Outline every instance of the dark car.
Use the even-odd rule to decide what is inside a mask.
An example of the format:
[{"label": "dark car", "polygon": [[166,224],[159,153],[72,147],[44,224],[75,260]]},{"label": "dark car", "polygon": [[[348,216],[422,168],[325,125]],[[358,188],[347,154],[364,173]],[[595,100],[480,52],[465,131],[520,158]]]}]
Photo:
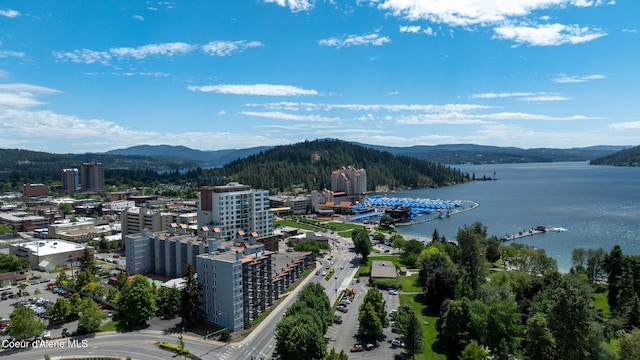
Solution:
[{"label": "dark car", "polygon": [[342,324],[343,321],[341,317],[340,316],[336,316],[334,319],[334,323],[338,324]]},{"label": "dark car", "polygon": [[338,305],[337,310],[341,312],[346,313],[348,312],[348,308],[347,307],[339,306]]},{"label": "dark car", "polygon": [[408,357],[406,355],[402,354],[395,354],[394,356],[394,360],[408,360]]},{"label": "dark car", "polygon": [[63,338],[65,336],[70,336],[71,334],[68,328],[63,328],[62,333]]}]

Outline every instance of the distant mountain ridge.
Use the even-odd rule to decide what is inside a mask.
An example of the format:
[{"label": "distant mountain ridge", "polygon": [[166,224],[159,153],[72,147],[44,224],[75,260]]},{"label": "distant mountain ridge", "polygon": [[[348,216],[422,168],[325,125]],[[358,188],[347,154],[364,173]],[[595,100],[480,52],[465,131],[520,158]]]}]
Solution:
[{"label": "distant mountain ridge", "polygon": [[271,146],[262,146],[243,149],[232,149],[205,151],[193,149],[183,146],[161,145],[140,145],[122,149],[112,150],[105,153],[111,155],[124,155],[128,156],[137,155],[155,157],[179,158],[197,162],[200,166],[207,167],[213,167],[222,166],[237,159],[246,157],[272,148]]},{"label": "distant mountain ridge", "polygon": [[591,160],[589,164],[596,165],[602,165],[625,166],[629,166],[636,167],[640,166],[640,145],[635,147],[621,150],[612,154],[595,159]]},{"label": "distant mountain ridge", "polygon": [[[430,146],[424,145],[405,147],[395,147],[355,143],[361,146],[391,153],[391,154],[415,157],[437,163],[453,164],[514,163],[574,161],[588,161],[612,154],[630,146],[616,146],[602,145],[580,148],[561,149],[547,148],[524,149],[515,147],[503,147],[467,144],[451,144]],[[204,167],[219,167],[238,159],[244,158],[273,148],[273,146],[262,146],[243,149],[236,149],[205,151],[192,149],[184,146],[158,145],[140,145],[122,149],[114,150],[104,153],[111,155],[133,155],[155,157],[179,158],[195,162]]]}]

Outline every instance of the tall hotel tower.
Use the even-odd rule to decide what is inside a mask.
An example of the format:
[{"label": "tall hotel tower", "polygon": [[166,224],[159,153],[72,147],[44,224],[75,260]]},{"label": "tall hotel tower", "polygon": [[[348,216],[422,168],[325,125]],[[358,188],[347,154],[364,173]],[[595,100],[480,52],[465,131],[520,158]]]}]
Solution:
[{"label": "tall hotel tower", "polygon": [[102,163],[97,163],[93,160],[82,164],[80,170],[81,185],[81,189],[83,192],[90,191],[97,191],[104,190],[104,168]]}]

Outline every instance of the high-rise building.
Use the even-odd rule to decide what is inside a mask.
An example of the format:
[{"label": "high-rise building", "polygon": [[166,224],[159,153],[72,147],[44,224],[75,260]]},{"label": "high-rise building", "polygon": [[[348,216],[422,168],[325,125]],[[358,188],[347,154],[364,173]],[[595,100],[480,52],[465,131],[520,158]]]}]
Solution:
[{"label": "high-rise building", "polygon": [[130,207],[122,211],[121,218],[122,233],[123,239],[125,235],[139,233],[146,229],[153,232],[165,231],[169,229],[171,224],[176,222],[177,215],[173,213],[165,211],[157,211],[149,208],[141,207]]},{"label": "high-rise building", "polygon": [[83,163],[80,168],[81,189],[83,192],[92,191],[99,191],[104,190],[104,168],[102,163],[97,163],[92,160],[87,163]]},{"label": "high-rise building", "polygon": [[237,183],[230,183],[223,186],[207,186],[201,187],[198,197],[198,228],[207,227],[219,229],[221,238],[232,240],[241,239],[250,234],[255,237],[263,237],[273,235],[273,220],[269,205],[269,190],[254,189],[250,186]]},{"label": "high-rise building", "polygon": [[75,193],[78,189],[80,185],[79,172],[77,168],[62,169],[62,191],[69,194]]},{"label": "high-rise building", "polygon": [[349,200],[353,203],[363,201],[367,191],[367,182],[365,169],[357,169],[351,166],[347,166],[337,170],[334,170],[331,175],[331,190],[335,193],[341,192],[346,194],[348,200]]}]

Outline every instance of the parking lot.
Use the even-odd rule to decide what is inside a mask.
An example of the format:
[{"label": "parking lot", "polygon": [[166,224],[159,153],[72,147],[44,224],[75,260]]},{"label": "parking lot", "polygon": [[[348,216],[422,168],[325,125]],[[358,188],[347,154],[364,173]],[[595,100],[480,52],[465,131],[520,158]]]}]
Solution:
[{"label": "parking lot", "polygon": [[[370,360],[385,359],[393,359],[395,354],[400,354],[402,349],[392,345],[392,342],[398,335],[392,332],[392,327],[385,328],[382,335],[375,342],[363,336],[356,335],[359,326],[358,317],[358,310],[366,293],[370,289],[366,284],[368,279],[363,277],[360,282],[354,282],[352,286],[355,291],[354,301],[346,306],[347,312],[336,311],[335,314],[341,316],[342,324],[333,324],[328,330],[326,336],[328,344],[328,349],[335,348],[338,352],[343,349],[348,355],[349,359],[366,359]],[[396,309],[400,306],[398,296],[389,294],[387,291],[382,291],[388,312]],[[356,344],[362,344],[363,350],[359,352],[351,352],[350,349]],[[369,350],[364,349],[369,342],[375,346]]]}]

